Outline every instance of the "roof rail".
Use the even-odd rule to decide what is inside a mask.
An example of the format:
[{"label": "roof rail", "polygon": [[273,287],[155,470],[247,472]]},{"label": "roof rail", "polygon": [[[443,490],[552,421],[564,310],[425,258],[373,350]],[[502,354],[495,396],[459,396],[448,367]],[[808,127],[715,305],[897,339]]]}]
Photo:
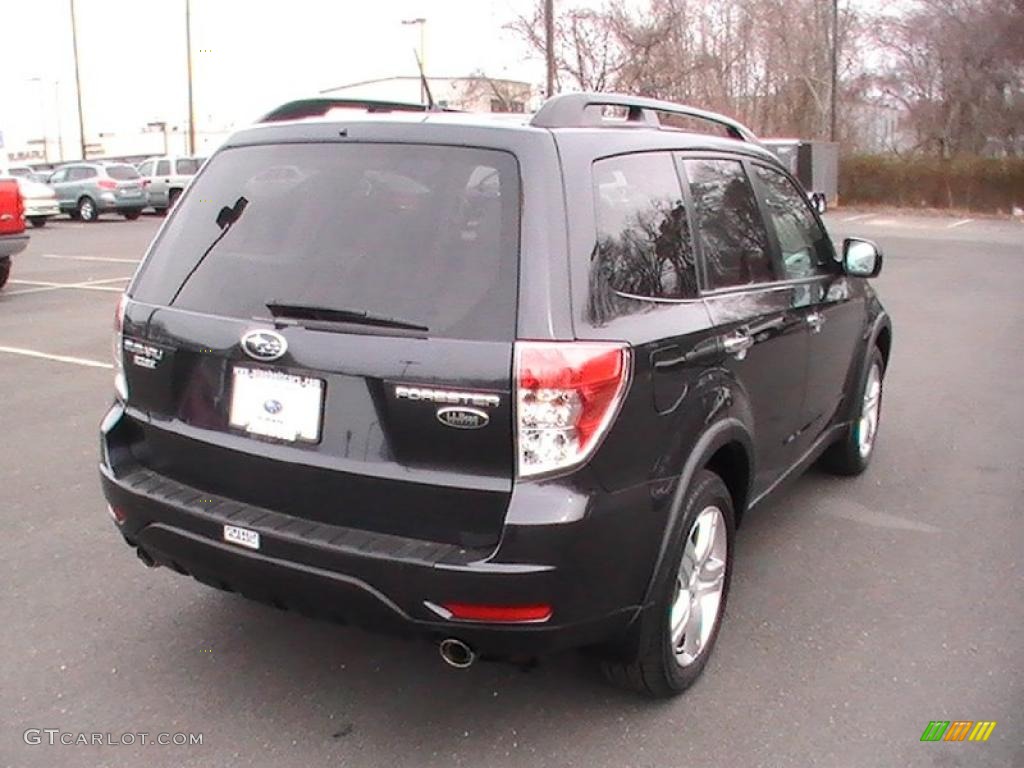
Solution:
[{"label": "roof rail", "polygon": [[[334,108],[361,108],[370,113],[405,112],[422,112],[433,111],[423,104],[368,99],[329,97],[317,96],[288,102],[276,108],[262,117],[257,122],[264,123],[323,116]],[[456,111],[448,109],[439,111]]]},{"label": "roof rail", "polygon": [[755,144],[760,143],[756,135],[744,125],[724,115],[681,104],[642,97],[602,93],[568,93],[555,96],[546,101],[532,119],[530,124],[539,127],[554,128],[602,126],[608,123],[588,108],[596,106],[613,106],[628,109],[626,122],[653,127],[660,126],[657,112],[680,115],[716,124],[724,128],[730,137]]}]

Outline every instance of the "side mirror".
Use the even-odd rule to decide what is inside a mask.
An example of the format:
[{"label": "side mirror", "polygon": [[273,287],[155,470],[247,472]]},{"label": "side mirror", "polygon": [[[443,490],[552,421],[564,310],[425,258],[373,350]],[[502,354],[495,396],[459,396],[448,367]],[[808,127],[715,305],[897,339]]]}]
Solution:
[{"label": "side mirror", "polygon": [[847,238],[843,244],[843,265],[845,273],[851,276],[870,278],[875,277],[880,273],[883,262],[883,254],[876,244],[870,241],[854,238]]}]

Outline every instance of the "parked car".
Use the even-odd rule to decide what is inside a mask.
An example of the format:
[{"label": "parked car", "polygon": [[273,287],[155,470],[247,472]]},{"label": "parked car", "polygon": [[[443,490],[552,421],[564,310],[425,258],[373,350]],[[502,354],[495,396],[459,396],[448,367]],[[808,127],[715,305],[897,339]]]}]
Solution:
[{"label": "parked car", "polygon": [[[592,646],[611,679],[656,697],[679,693],[701,674],[717,638],[736,561],[735,527],[776,488],[819,458],[833,473],[863,473],[874,451],[891,342],[891,322],[867,279],[879,273],[883,256],[872,242],[848,238],[839,252],[796,181],[750,131],[729,118],[671,103],[608,94],[566,94],[517,124],[480,115],[424,114],[420,121],[399,120],[380,109],[362,119],[329,116],[331,98],[291,103],[231,138],[190,186],[151,247],[116,312],[115,401],[101,423],[101,481],[116,528],[142,560],[278,606],[435,639],[447,664],[466,668],[479,656],[523,658],[569,647]],[[728,131],[728,138],[659,129],[659,112],[707,121]],[[629,115],[618,121],[601,116],[607,106]]]},{"label": "parked car", "polygon": [[165,156],[149,158],[139,165],[139,172],[143,179],[148,203],[159,213],[165,213],[168,209],[173,207],[192,177],[199,169],[204,159],[190,156]]},{"label": "parked car", "polygon": [[146,205],[146,199],[140,175],[134,167],[125,163],[81,162],[62,166],[50,176],[49,182],[56,192],[61,211],[85,222],[92,222],[103,213],[116,212],[131,220],[137,219]]},{"label": "parked car", "polygon": [[33,179],[34,171],[27,166],[10,165],[5,167],[0,163],[0,177],[4,176],[13,177],[17,181],[22,195],[24,208],[24,216],[35,228],[44,226],[49,218],[60,213],[54,190],[47,185],[38,182]]},{"label": "parked car", "polygon": [[6,174],[0,168],[0,289],[7,283],[12,268],[12,257],[22,251],[27,246],[29,238],[25,232],[24,207],[19,185],[17,179]]}]

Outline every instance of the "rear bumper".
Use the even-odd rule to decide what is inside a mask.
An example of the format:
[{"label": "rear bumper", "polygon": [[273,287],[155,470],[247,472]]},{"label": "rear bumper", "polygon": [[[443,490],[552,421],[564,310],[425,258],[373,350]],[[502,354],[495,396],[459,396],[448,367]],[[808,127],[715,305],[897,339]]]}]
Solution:
[{"label": "rear bumper", "polygon": [[[156,563],[193,576],[199,581],[277,606],[372,629],[435,638],[457,637],[484,654],[496,656],[534,655],[616,640],[637,615],[653,558],[628,549],[640,526],[611,511],[609,498],[620,511],[635,499],[606,494],[580,519],[541,525],[507,525],[495,551],[474,551],[452,545],[326,524],[243,504],[183,484],[132,462],[124,449],[112,445],[105,430],[101,476],[105,497],[123,518],[119,528],[126,541]],[[499,605],[552,605],[551,619],[530,624],[492,624],[449,619],[430,606],[448,602]],[[224,525],[238,526],[260,533],[258,552],[223,540]],[[528,501],[540,500],[535,488]],[[636,553],[638,562],[623,562]]]},{"label": "rear bumper", "polygon": [[24,199],[25,212],[24,213],[26,218],[30,218],[42,216],[57,216],[60,212],[60,207],[55,199],[31,198]]},{"label": "rear bumper", "polygon": [[29,240],[29,235],[20,233],[9,235],[0,235],[0,259],[7,258],[21,252],[27,247]]}]

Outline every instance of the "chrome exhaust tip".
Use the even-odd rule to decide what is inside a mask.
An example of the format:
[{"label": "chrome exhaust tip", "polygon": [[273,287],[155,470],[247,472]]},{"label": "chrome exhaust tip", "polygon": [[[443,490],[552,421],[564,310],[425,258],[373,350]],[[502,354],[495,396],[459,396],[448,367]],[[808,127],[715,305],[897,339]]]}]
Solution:
[{"label": "chrome exhaust tip", "polygon": [[462,641],[454,638],[448,638],[441,641],[439,647],[439,651],[442,659],[445,663],[454,668],[463,669],[469,668],[475,661],[477,657],[476,653],[472,648]]}]

